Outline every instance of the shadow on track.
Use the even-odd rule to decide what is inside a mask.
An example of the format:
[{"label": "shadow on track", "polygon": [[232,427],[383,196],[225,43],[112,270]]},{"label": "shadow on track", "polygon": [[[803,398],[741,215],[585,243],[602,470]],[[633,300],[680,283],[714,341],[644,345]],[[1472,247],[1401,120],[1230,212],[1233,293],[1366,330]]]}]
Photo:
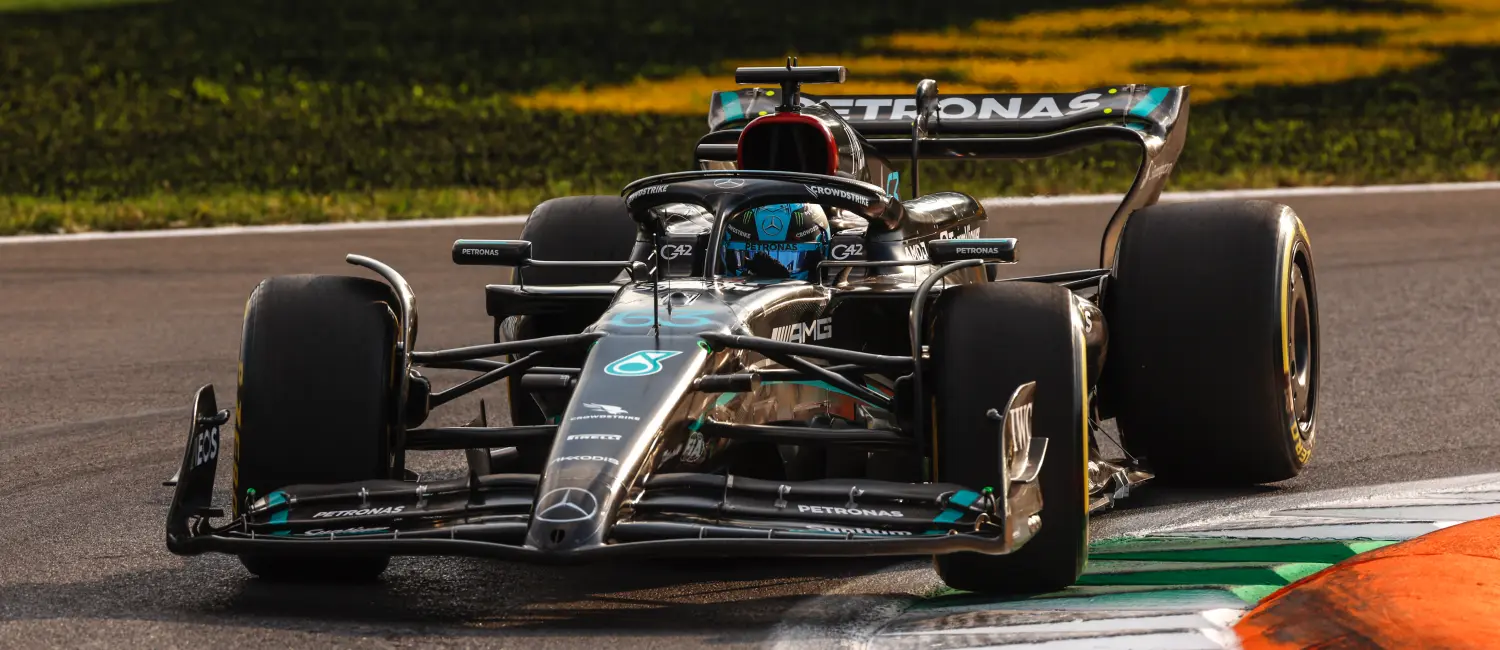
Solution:
[{"label": "shadow on track", "polygon": [[65,618],[175,622],[343,634],[413,635],[437,638],[500,634],[583,633],[691,636],[707,642],[739,642],[760,637],[806,596],[820,594],[846,577],[881,572],[902,558],[869,559],[829,562],[817,558],[735,560],[703,559],[555,567],[546,572],[517,570],[522,565],[471,558],[396,558],[381,580],[343,585],[277,584],[253,578],[228,556],[188,557],[182,568],[125,573],[94,581],[59,585],[34,583],[0,586],[0,622]]}]

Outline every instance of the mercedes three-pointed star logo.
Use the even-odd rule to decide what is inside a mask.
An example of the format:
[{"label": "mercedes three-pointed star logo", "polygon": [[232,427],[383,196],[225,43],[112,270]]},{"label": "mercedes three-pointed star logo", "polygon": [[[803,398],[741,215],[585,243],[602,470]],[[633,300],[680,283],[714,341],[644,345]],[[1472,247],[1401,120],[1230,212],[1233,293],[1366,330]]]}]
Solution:
[{"label": "mercedes three-pointed star logo", "polygon": [[536,520],[554,523],[567,523],[588,520],[596,514],[598,506],[597,498],[589,492],[581,488],[568,487],[555,489],[544,495],[538,502]]},{"label": "mercedes three-pointed star logo", "polygon": [[719,179],[714,182],[714,187],[725,189],[732,189],[742,187],[745,183],[744,179],[727,178]]}]

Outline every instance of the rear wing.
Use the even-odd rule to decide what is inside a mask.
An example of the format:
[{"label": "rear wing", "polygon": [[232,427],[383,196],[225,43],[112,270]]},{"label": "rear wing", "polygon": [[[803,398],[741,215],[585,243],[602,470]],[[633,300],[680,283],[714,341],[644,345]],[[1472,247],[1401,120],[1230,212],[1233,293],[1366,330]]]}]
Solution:
[{"label": "rear wing", "polygon": [[[1101,267],[1111,268],[1128,214],[1156,203],[1185,143],[1189,111],[1188,86],[1169,87],[1132,84],[1100,87],[1075,93],[1051,94],[963,94],[938,97],[936,81],[923,80],[912,95],[821,96],[797,93],[794,100],[801,107],[822,106],[835,112],[859,134],[870,149],[888,157],[908,157],[912,163],[912,198],[919,196],[917,164],[920,160],[988,159],[1017,159],[1049,157],[1108,142],[1123,142],[1141,146],[1142,155],[1136,178],[1106,227],[1101,248]],[[739,130],[752,119],[777,112],[786,96],[772,89],[750,88],[713,94],[708,117],[709,134],[699,141],[695,154],[700,163],[734,162]]]},{"label": "rear wing", "polygon": [[[1070,94],[966,94],[946,96],[939,98],[928,129],[929,134],[986,135],[1050,133],[1093,122],[1110,121],[1145,125],[1162,124],[1172,121],[1171,108],[1178,96],[1185,93],[1185,87],[1157,87],[1142,85],[1123,85],[1092,89]],[[913,95],[820,96],[801,93],[799,104],[803,106],[826,104],[864,136],[909,135],[918,110],[918,99]],[[758,88],[716,92],[711,99],[708,123],[710,132],[737,127],[756,117],[774,113],[779,103],[773,90]]]}]

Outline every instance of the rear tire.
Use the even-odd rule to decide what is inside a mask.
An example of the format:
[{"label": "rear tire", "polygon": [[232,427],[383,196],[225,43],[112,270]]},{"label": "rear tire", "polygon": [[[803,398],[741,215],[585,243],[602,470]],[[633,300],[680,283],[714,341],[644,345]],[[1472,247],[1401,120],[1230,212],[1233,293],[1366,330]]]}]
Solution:
[{"label": "rear tire", "polygon": [[1003,409],[1014,391],[1024,383],[1036,381],[1032,421],[1034,435],[1049,439],[1040,478],[1043,496],[1042,527],[1020,550],[1006,556],[967,552],[935,556],[936,571],[946,584],[954,589],[995,594],[1049,593],[1075,584],[1086,563],[1088,534],[1088,403],[1084,331],[1071,292],[1055,285],[1017,282],[962,285],[944,290],[936,304],[931,348],[935,403],[937,480],[976,488],[1001,487],[999,462],[1001,438],[997,424],[985,416],[989,408]]},{"label": "rear tire", "polygon": [[[532,254],[539,260],[603,261],[631,259],[637,243],[638,227],[626,208],[622,197],[610,195],[557,198],[541,203],[532,213],[523,227],[520,238],[532,243]],[[599,284],[613,282],[620,274],[619,269],[597,268],[532,267],[513,272],[512,281],[517,281],[516,272],[527,285],[550,286],[576,284]],[[517,317],[514,339],[519,340],[551,335],[577,333],[593,322],[592,318],[563,315]],[[544,414],[531,395],[516,391],[510,379],[505,379],[512,424],[520,425],[546,424]],[[526,445],[522,450],[522,463],[530,467],[539,461],[550,445]]]},{"label": "rear tire", "polygon": [[[349,482],[390,478],[393,464],[389,440],[398,368],[395,353],[397,325],[392,307],[396,299],[388,285],[368,279],[342,276],[297,275],[268,278],[254,290],[247,305],[241,348],[235,437],[234,512],[239,517],[251,490],[257,498],[288,485]],[[246,568],[259,577],[274,580],[344,580],[374,578],[386,569],[389,556],[346,556],[314,559],[252,553],[239,558]]]},{"label": "rear tire", "polygon": [[1303,224],[1289,207],[1264,201],[1224,201],[1160,205],[1133,213],[1122,236],[1114,277],[1106,290],[1104,307],[1111,334],[1101,393],[1107,395],[1127,449],[1167,481],[1209,485],[1249,485],[1291,479],[1300,473],[1314,450],[1319,346],[1318,312],[1311,250]]}]

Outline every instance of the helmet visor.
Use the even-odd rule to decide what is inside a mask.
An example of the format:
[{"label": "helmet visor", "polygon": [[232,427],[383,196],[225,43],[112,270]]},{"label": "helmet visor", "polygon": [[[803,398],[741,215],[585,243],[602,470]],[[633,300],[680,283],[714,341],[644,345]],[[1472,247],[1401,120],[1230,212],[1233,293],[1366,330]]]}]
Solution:
[{"label": "helmet visor", "polygon": [[722,244],[724,274],[732,276],[751,275],[762,277],[799,279],[806,280],[808,274],[823,258],[821,242],[775,242],[753,243],[741,241],[727,241]]}]

